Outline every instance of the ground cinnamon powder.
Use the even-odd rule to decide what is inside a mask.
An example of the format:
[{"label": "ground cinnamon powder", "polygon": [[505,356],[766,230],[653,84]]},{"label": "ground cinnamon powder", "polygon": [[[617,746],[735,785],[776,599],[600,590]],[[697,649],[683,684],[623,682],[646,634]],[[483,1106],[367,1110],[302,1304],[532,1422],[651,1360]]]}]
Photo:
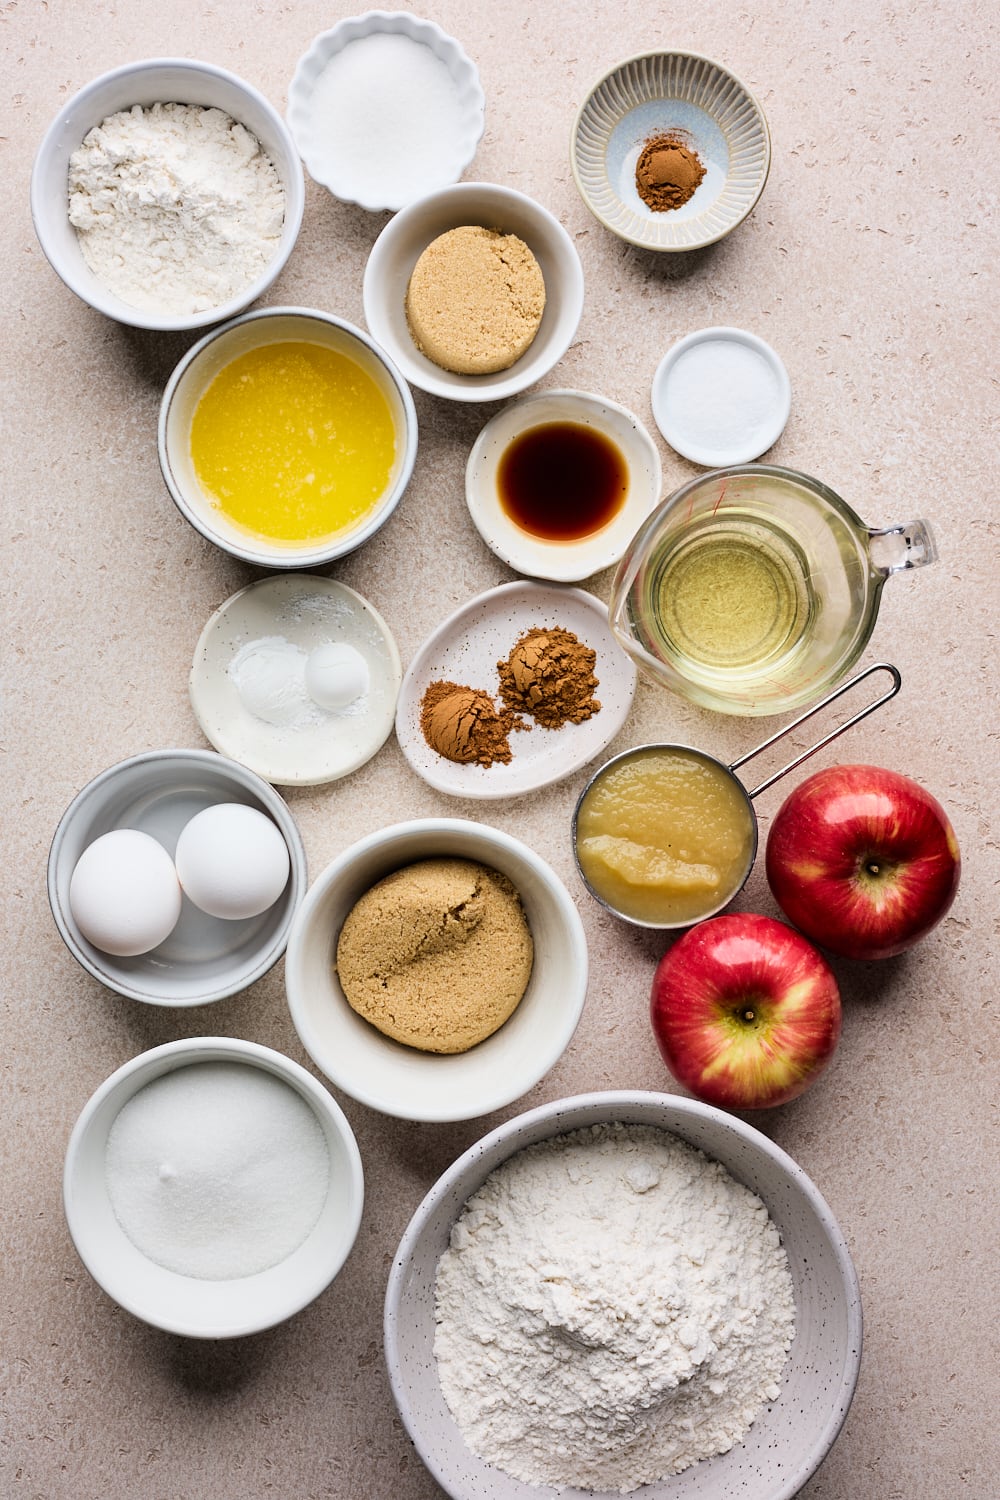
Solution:
[{"label": "ground cinnamon powder", "polygon": [[644,203],[656,212],[679,208],[692,197],[705,175],[705,169],[697,155],[675,136],[661,134],[651,138],[645,144],[636,163],[636,188]]},{"label": "ground cinnamon powder", "polygon": [[593,695],[599,681],[594,674],[596,653],[581,642],[574,633],[562,627],[543,628],[535,627],[524,633],[515,644],[508,658],[497,663],[501,697],[510,710],[530,715],[542,727],[556,729],[568,723],[578,724],[592,717],[602,707]]},{"label": "ground cinnamon powder", "polygon": [[462,764],[477,763],[487,768],[496,762],[509,763],[513,757],[507,737],[515,724],[515,713],[508,708],[498,709],[491,696],[483,690],[441,680],[430,683],[421,702],[421,730],[429,746],[446,759]]}]

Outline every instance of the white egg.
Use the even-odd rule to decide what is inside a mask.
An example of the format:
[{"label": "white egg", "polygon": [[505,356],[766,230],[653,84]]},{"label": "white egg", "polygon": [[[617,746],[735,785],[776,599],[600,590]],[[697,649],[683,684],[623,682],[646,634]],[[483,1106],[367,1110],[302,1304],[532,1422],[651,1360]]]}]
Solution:
[{"label": "white egg", "polygon": [[202,912],[231,921],[255,916],[268,909],[280,897],[288,881],[290,862],[286,841],[275,823],[259,810],[237,803],[214,804],[196,815],[183,827],[174,853],[177,874],[185,894]]},{"label": "white egg", "polygon": [[342,710],[367,692],[370,681],[370,673],[364,657],[355,647],[344,641],[320,644],[309,653],[305,669],[305,688],[312,700],[320,707],[331,712]]},{"label": "white egg", "polygon": [[80,931],[93,946],[113,956],[132,957],[151,951],[168,937],[180,917],[182,898],[173,862],[165,848],[147,833],[131,829],[118,829],[99,837],[84,850],[75,867],[69,885],[69,908]]}]

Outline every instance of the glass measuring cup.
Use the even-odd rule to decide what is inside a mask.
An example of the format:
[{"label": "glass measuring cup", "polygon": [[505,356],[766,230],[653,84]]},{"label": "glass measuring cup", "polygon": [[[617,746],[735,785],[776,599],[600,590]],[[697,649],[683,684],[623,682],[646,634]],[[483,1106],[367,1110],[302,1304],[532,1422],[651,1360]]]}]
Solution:
[{"label": "glass measuring cup", "polygon": [[891,574],[932,562],[938,555],[927,523],[920,520],[883,529],[869,528],[831,488],[807,475],[776,466],[744,465],[706,473],[684,485],[658,507],[638,530],[615,574],[609,608],[612,629],[628,654],[657,680],[702,706],[732,714],[761,715],[790,711],[810,702],[847,672],[861,654],[875,625],[882,587]]},{"label": "glass measuring cup", "polygon": [[[577,801],[572,823],[572,842],[577,868],[590,894],[607,909],[635,926],[676,930],[716,915],[739,893],[749,876],[758,850],[758,826],[752,800],[822,748],[894,697],[902,683],[897,667],[880,662],[863,670],[765,741],[727,766],[704,751],[678,744],[648,744],[632,748],[610,759],[591,777]],[[734,773],[871,675],[886,672],[893,679],[888,690],[848,718],[749,791]]]}]

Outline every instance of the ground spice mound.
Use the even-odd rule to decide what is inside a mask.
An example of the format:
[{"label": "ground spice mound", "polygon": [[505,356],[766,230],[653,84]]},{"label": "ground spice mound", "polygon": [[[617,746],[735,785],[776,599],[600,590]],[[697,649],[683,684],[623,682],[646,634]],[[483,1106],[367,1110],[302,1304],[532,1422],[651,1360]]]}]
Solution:
[{"label": "ground spice mound", "polygon": [[543,628],[535,627],[523,634],[515,644],[507,659],[497,662],[501,697],[511,711],[530,715],[542,727],[557,729],[568,723],[580,724],[599,712],[601,704],[593,695],[598,683],[594,670],[596,653],[581,642],[574,633],[562,627]]},{"label": "ground spice mound", "polygon": [[462,764],[477,763],[487,768],[496,762],[509,763],[513,757],[507,736],[515,725],[515,713],[509,708],[498,709],[493,699],[486,691],[441,680],[430,683],[423,696],[420,717],[421,731],[430,747],[448,760]]},{"label": "ground spice mound", "polygon": [[689,201],[705,176],[705,169],[697,155],[675,136],[657,135],[646,142],[638,158],[636,166],[636,188],[644,203],[656,212],[679,208]]},{"label": "ground spice mound", "polygon": [[508,368],[527,350],[537,334],[545,306],[545,286],[542,271],[530,248],[519,237],[481,226],[466,225],[451,230],[433,240],[417,260],[408,285],[405,306],[409,328],[418,349],[443,369],[466,375],[491,374]]},{"label": "ground spice mound", "polygon": [[519,894],[507,876],[476,862],[447,856],[420,861],[392,873],[365,893],[348,914],[337,942],[336,969],[350,1007],[387,1036],[423,1051],[449,1054],[465,1051],[495,1032],[517,1007],[527,987],[533,963],[533,942]]}]

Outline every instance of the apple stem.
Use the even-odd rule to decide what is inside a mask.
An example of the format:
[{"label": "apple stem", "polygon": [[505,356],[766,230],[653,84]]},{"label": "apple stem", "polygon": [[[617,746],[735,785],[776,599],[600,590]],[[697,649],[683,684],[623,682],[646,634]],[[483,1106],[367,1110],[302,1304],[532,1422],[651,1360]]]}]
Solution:
[{"label": "apple stem", "polygon": [[755,1017],[755,1011],[749,1007],[743,1011],[743,1020],[749,1023],[754,1021]]},{"label": "apple stem", "polygon": [[866,866],[871,875],[877,877],[880,872],[880,867],[878,863],[873,861]]}]

